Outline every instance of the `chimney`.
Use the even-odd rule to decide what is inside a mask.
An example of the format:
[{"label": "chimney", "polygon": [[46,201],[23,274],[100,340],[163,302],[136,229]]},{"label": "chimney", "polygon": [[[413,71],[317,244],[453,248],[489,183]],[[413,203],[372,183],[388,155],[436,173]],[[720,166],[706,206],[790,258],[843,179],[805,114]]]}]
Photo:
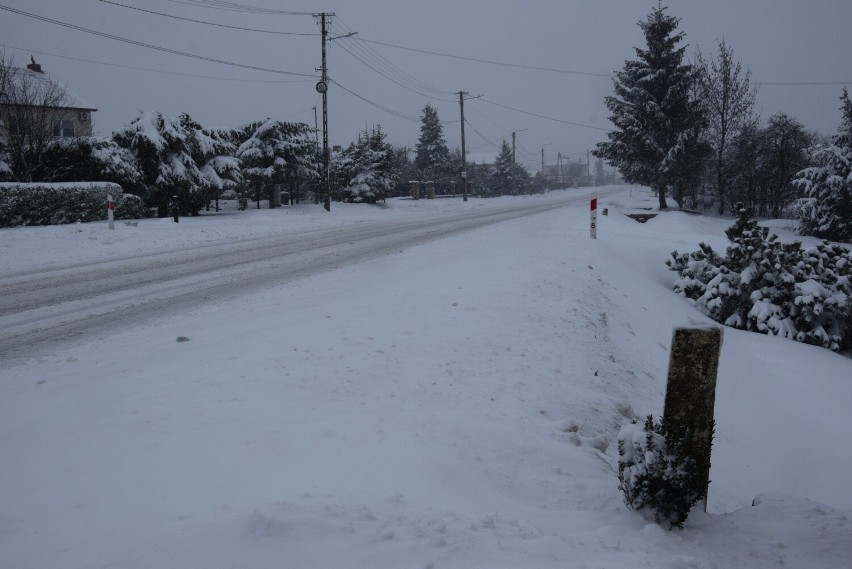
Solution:
[{"label": "chimney", "polygon": [[31,58],[31,63],[26,66],[28,70],[39,73],[44,73],[42,70],[41,65],[35,62],[35,61],[32,55]]}]

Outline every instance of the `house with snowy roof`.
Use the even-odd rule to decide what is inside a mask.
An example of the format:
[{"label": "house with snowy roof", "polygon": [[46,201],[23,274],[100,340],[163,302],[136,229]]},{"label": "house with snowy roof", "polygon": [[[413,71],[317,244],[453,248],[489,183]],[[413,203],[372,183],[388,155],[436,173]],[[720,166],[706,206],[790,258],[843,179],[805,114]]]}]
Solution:
[{"label": "house with snowy roof", "polygon": [[24,68],[7,66],[0,70],[0,140],[6,144],[15,143],[30,145],[36,145],[58,137],[68,137],[91,136],[93,132],[92,113],[98,111],[95,107],[46,74],[31,56],[31,62]]}]

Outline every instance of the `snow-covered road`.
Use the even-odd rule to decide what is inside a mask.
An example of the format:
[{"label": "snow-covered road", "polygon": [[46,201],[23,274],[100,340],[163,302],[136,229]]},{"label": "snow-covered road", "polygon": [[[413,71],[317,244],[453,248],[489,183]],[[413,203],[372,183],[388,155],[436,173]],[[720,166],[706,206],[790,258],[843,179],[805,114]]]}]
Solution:
[{"label": "snow-covered road", "polygon": [[[227,296],[235,296],[398,251],[414,245],[514,218],[537,213],[587,200],[587,195],[563,194],[558,198],[480,210],[464,210],[423,218],[367,222],[329,228],[293,231],[134,256],[8,275],[0,279],[0,360],[37,354],[43,346],[128,327],[148,319]],[[602,189],[601,196],[618,190]]]}]

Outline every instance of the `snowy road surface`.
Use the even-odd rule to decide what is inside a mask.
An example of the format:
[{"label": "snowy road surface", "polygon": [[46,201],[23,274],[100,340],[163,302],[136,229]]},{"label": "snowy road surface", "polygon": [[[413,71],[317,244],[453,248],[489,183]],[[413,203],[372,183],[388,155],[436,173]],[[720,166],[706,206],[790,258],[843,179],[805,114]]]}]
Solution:
[{"label": "snowy road surface", "polygon": [[[394,252],[418,244],[503,221],[589,200],[587,195],[566,194],[555,200],[534,200],[526,204],[449,214],[442,212],[439,217],[361,223],[348,226],[292,232],[211,244],[164,252],[9,275],[0,279],[0,360],[36,354],[43,346],[124,328],[154,317],[226,296],[238,295]],[[601,191],[601,197],[620,190],[609,187]]]}]

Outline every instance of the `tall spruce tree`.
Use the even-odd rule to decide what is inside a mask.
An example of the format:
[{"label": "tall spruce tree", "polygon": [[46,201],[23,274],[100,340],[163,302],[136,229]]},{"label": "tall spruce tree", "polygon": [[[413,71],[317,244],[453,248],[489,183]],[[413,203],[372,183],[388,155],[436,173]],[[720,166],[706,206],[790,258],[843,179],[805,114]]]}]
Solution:
[{"label": "tall spruce tree", "polygon": [[842,121],[830,144],[817,152],[815,158],[819,165],[806,168],[798,173],[796,183],[804,188],[809,204],[805,209],[801,222],[801,233],[842,242],[852,242],[852,102],[849,97],[848,91],[844,89],[841,99]]},{"label": "tall spruce tree", "polygon": [[422,175],[428,178],[440,177],[443,172],[448,166],[450,155],[437,111],[428,103],[423,110],[421,130],[416,149],[415,165]]},{"label": "tall spruce tree", "polygon": [[644,21],[638,23],[646,39],[647,49],[635,48],[638,60],[627,60],[623,70],[617,72],[614,81],[614,96],[606,96],[606,104],[612,115],[608,118],[617,128],[608,134],[609,141],[598,144],[594,154],[617,167],[626,181],[650,186],[658,195],[660,209],[667,209],[666,194],[670,186],[682,182],[691,160],[685,159],[694,147],[703,123],[703,114],[699,104],[691,95],[696,73],[691,65],[683,63],[686,46],[677,48],[685,34],[676,32],[680,19],[665,14],[666,8],[659,4]]},{"label": "tall spruce tree", "polygon": [[489,176],[488,191],[488,195],[495,196],[506,195],[512,193],[513,187],[513,164],[511,148],[504,138],[502,142],[500,151],[494,162],[492,170]]}]

